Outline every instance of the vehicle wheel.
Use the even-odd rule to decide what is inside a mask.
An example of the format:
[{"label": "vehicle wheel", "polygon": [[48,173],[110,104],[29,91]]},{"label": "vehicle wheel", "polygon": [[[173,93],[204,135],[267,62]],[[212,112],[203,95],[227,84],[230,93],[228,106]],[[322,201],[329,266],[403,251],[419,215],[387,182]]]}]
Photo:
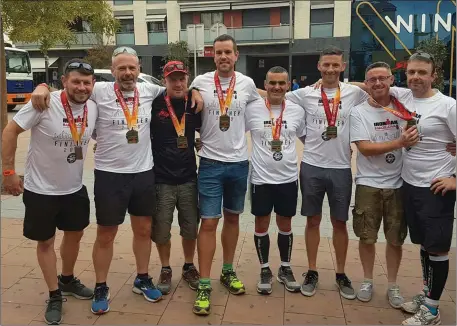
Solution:
[{"label": "vehicle wheel", "polygon": [[7,105],[7,111],[10,112],[11,112],[15,109],[16,105]]}]

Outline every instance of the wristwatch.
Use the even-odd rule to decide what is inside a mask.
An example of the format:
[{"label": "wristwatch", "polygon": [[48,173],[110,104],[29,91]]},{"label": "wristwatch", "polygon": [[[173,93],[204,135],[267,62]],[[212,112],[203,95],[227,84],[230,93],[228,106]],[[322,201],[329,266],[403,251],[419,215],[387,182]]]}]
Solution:
[{"label": "wristwatch", "polygon": [[3,176],[10,176],[15,174],[15,171],[13,170],[4,170],[3,172]]}]

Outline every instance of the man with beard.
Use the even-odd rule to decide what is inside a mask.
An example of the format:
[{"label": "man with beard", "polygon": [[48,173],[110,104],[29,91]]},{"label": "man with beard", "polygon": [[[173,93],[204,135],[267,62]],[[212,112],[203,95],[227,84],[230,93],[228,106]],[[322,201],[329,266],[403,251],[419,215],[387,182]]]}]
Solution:
[{"label": "man with beard", "polygon": [[198,182],[200,212],[202,220],[197,242],[199,265],[201,276],[193,311],[195,314],[206,315],[210,314],[210,295],[211,291],[210,276],[211,267],[216,247],[216,231],[219,220],[222,216],[221,206],[224,210],[224,223],[221,236],[223,251],[223,266],[220,278],[221,283],[233,294],[237,295],[245,292],[244,284],[239,280],[233,268],[233,262],[239,234],[239,215],[243,212],[249,167],[247,142],[245,134],[245,112],[247,104],[259,98],[255,85],[252,79],[234,70],[238,55],[236,42],[230,35],[222,35],[214,40],[214,47],[216,70],[197,77],[191,85],[199,89],[204,101],[204,108],[202,112],[202,121],[201,134],[202,148],[199,154],[201,158],[200,162]]},{"label": "man with beard", "polygon": [[156,190],[157,210],[153,217],[152,239],[156,244],[162,267],[157,287],[163,294],[167,294],[171,291],[172,270],[170,266],[171,232],[174,211],[177,207],[184,256],[184,264],[182,270],[182,276],[192,290],[197,290],[199,279],[199,274],[193,263],[199,222],[196,158],[194,148],[195,131],[200,128],[201,120],[201,114],[196,112],[191,106],[192,93],[188,89],[188,70],[181,61],[169,61],[163,69],[166,91],[157,97],[152,104],[151,127],[151,138],[154,161],[154,170],[156,178]]},{"label": "man with beard", "polygon": [[[49,290],[49,298],[44,316],[46,323],[56,325],[62,321],[62,311],[63,295],[71,295],[79,299],[92,299],[93,291],[84,286],[74,275],[74,267],[78,256],[80,239],[89,223],[90,209],[89,199],[86,187],[82,183],[83,167],[87,149],[94,128],[98,113],[95,103],[89,99],[94,86],[94,71],[88,63],[80,59],[73,59],[66,63],[62,79],[64,90],[50,93],[50,108],[44,112],[35,110],[31,102],[27,103],[14,117],[5,128],[2,141],[3,181],[5,190],[18,197],[22,192],[25,210],[23,234],[26,238],[37,241],[37,254],[38,262]],[[18,135],[28,129],[32,130],[30,144],[26,162],[24,184],[15,171],[15,157]],[[62,263],[62,273],[57,277],[57,260],[54,248],[56,228],[65,232],[60,247]]]},{"label": "man with beard", "polygon": [[380,225],[383,220],[385,237],[387,242],[386,251],[387,272],[388,284],[387,296],[390,306],[399,309],[404,302],[400,289],[396,283],[397,275],[402,256],[402,246],[407,232],[400,189],[402,184],[401,174],[402,164],[402,149],[411,147],[418,141],[419,137],[416,127],[406,128],[406,122],[413,119],[411,112],[414,108],[412,92],[408,89],[396,88],[391,88],[394,78],[388,64],[383,62],[376,62],[367,67],[365,84],[371,97],[380,107],[371,106],[369,101],[355,107],[351,114],[350,122],[351,128],[351,141],[355,143],[358,148],[355,202],[355,206],[353,210],[353,226],[355,234],[359,237],[359,248],[360,258],[364,272],[364,280],[356,296],[360,301],[367,302],[371,300],[373,292],[373,271],[375,256],[375,245]]}]

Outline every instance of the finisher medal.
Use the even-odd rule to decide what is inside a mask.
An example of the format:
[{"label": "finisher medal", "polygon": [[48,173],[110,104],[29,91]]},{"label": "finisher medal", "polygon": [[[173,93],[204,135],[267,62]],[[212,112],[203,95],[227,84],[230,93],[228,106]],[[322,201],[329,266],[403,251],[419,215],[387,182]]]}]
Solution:
[{"label": "finisher medal", "polygon": [[184,136],[178,136],[177,141],[177,147],[181,149],[189,148],[188,147],[188,142],[186,137]]},{"label": "finisher medal", "polygon": [[224,132],[228,130],[230,127],[230,117],[226,114],[219,116],[219,124],[220,130]]},{"label": "finisher medal", "polygon": [[83,158],[83,154],[82,147],[80,146],[75,146],[75,152],[76,160],[82,160]]},{"label": "finisher medal", "polygon": [[333,138],[337,138],[337,127],[335,126],[328,126],[326,129],[326,133],[328,138],[332,139]]},{"label": "finisher medal", "polygon": [[128,144],[135,144],[139,142],[139,138],[138,131],[133,129],[128,130],[126,134],[126,136]]}]

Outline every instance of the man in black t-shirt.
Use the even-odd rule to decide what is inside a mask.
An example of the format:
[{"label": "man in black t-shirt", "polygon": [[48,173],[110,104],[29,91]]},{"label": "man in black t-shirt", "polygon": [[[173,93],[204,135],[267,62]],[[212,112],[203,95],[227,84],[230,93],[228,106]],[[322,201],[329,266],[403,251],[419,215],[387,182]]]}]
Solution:
[{"label": "man in black t-shirt", "polygon": [[178,61],[170,61],[164,66],[163,73],[166,87],[166,91],[155,99],[152,105],[151,126],[151,137],[156,185],[157,210],[153,218],[152,239],[156,244],[162,267],[157,287],[164,294],[170,293],[171,287],[172,271],[169,264],[171,244],[171,229],[174,210],[177,209],[185,261],[182,273],[184,279],[194,291],[198,286],[199,274],[193,263],[199,220],[196,158],[194,149],[195,143],[195,131],[200,129],[201,121],[201,114],[195,112],[195,108],[191,107],[191,93],[188,89],[188,75],[187,70],[183,63]]}]

